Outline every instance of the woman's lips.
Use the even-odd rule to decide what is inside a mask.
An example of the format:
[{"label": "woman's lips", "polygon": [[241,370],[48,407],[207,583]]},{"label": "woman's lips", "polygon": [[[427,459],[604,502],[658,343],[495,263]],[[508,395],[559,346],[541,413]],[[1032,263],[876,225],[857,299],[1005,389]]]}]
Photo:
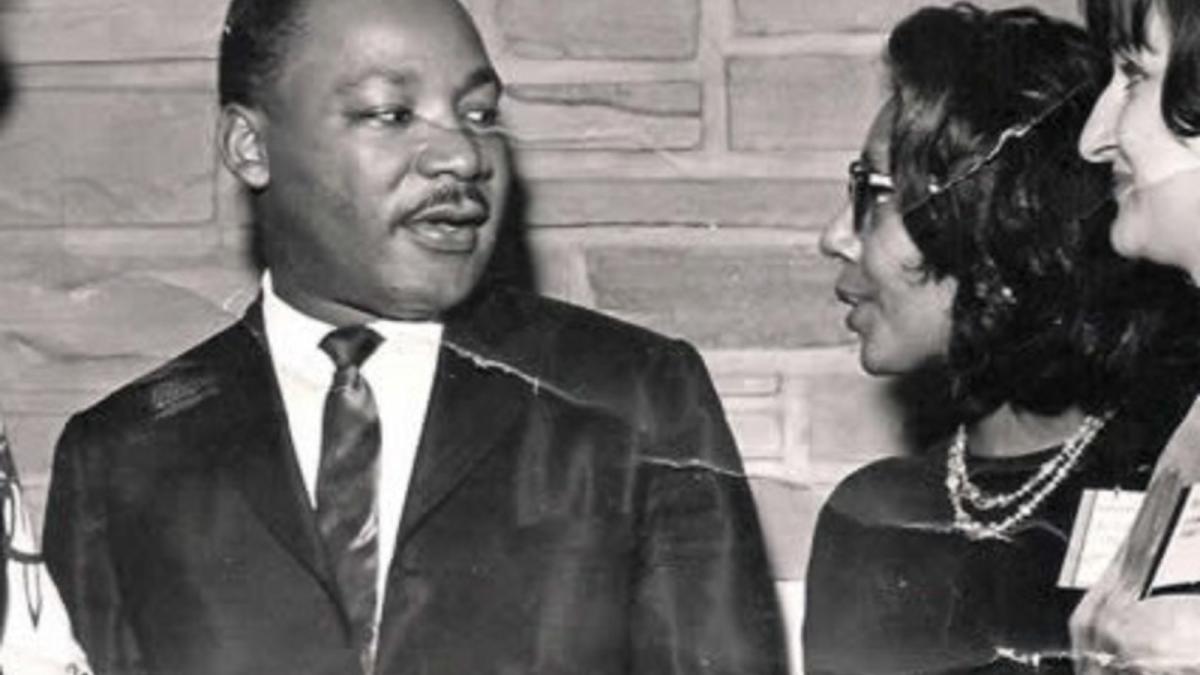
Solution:
[{"label": "woman's lips", "polygon": [[844,322],[847,328],[858,335],[863,335],[866,330],[866,315],[870,304],[862,303],[852,307],[847,314]]},{"label": "woman's lips", "polygon": [[849,306],[849,311],[848,311],[844,322],[847,328],[856,333],[861,333],[863,330],[863,316],[870,299],[863,294],[840,288],[835,288],[835,294],[839,301]]},{"label": "woman's lips", "polygon": [[1123,172],[1114,172],[1113,177],[1113,183],[1114,195],[1119,199],[1124,198],[1135,190],[1136,184],[1132,174]]}]

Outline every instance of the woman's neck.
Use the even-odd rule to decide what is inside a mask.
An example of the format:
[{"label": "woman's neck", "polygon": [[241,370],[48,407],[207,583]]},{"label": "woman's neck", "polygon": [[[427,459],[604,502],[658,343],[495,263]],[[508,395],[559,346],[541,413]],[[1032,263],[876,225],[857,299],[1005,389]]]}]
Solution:
[{"label": "woman's neck", "polygon": [[1027,455],[1064,442],[1077,431],[1085,418],[1084,413],[1077,408],[1072,407],[1057,415],[1039,415],[1027,412],[1018,412],[1006,404],[968,427],[968,454],[975,456],[1003,458]]}]

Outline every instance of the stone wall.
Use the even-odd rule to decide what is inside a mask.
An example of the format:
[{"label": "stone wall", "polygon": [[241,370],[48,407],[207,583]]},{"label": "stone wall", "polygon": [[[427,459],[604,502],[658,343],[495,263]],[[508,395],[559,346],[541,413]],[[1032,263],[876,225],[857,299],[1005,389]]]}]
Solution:
[{"label": "stone wall", "polygon": [[[528,200],[526,236],[537,283],[545,292],[690,339],[702,349],[717,380],[753,479],[779,580],[789,603],[798,604],[813,516],[832,484],[861,463],[897,450],[903,434],[885,385],[859,374],[855,349],[830,290],[835,268],[816,253],[817,232],[843,207],[843,175],[881,96],[878,56],[887,26],[922,2],[914,0],[470,0],[509,92],[505,115],[512,129]],[[225,0],[0,0],[0,15],[15,94],[0,131],[0,400],[35,509],[42,505],[51,449],[66,415],[228,322],[253,294],[256,277],[246,255],[248,214],[212,150],[215,51]],[[1074,16],[1075,0],[1040,0],[1041,7]]]}]

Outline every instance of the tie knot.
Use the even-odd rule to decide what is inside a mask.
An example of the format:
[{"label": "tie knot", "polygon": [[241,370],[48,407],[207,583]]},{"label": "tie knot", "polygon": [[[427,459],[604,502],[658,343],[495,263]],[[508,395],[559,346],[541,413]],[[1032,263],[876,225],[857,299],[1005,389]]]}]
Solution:
[{"label": "tie knot", "polygon": [[352,366],[357,368],[368,358],[383,341],[382,337],[373,330],[365,326],[356,325],[342,327],[332,331],[323,338],[320,343],[320,348],[328,354],[338,370]]}]

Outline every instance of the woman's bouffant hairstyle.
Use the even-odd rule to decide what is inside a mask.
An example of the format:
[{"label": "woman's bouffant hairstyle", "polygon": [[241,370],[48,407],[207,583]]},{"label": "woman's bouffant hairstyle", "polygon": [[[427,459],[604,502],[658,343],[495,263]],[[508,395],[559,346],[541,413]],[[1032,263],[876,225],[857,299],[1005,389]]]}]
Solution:
[{"label": "woman's bouffant hairstyle", "polygon": [[1080,132],[1109,75],[1108,60],[1081,29],[1028,8],[989,12],[961,2],[949,8],[930,8],[918,11],[895,27],[887,46],[894,114],[890,143],[891,166],[905,227],[922,255],[921,270],[931,279],[953,278],[957,283],[947,361],[953,398],[963,419],[975,419],[1006,403],[1032,413],[1055,414],[1075,405],[1094,414],[1118,405],[1136,378],[1158,362],[1175,357],[1172,339],[1184,322],[1197,332],[1197,299],[1182,273],[1120,258],[1111,248],[1108,232],[1114,215],[1109,168],[1083,161],[1076,149]]},{"label": "woman's bouffant hairstyle", "polygon": [[302,28],[304,9],[308,0],[233,0],[228,9],[220,43],[218,62],[218,95],[220,104],[262,105],[266,94],[284,62],[291,37]]},{"label": "woman's bouffant hairstyle", "polygon": [[1148,26],[1151,9],[1157,8],[1164,20],[1171,40],[1163,86],[1161,105],[1163,118],[1171,130],[1182,137],[1200,136],[1200,3],[1195,0],[1083,0],[1083,8],[1090,31],[1107,49],[1118,53],[1138,51],[1148,47]]}]

